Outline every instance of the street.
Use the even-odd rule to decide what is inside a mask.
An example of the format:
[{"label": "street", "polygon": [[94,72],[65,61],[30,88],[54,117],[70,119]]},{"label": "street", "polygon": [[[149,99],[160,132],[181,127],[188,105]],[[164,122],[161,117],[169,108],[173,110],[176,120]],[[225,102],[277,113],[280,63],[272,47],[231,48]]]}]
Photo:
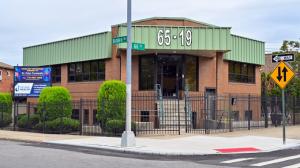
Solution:
[{"label": "street", "polygon": [[0,158],[1,168],[23,168],[25,167],[38,168],[42,167],[47,168],[56,168],[60,167],[85,168],[83,167],[96,168],[102,167],[109,168],[118,168],[123,167],[127,168],[140,167],[175,167],[173,168],[181,167],[191,168],[198,167],[204,168],[219,167],[266,167],[275,168],[279,167],[294,168],[299,168],[300,158],[300,147],[292,149],[268,153],[252,154],[228,155],[187,156],[182,157],[172,156],[165,157],[163,156],[141,155],[118,153],[112,153],[108,151],[101,151],[94,149],[69,147],[39,143],[30,143],[0,140]]}]

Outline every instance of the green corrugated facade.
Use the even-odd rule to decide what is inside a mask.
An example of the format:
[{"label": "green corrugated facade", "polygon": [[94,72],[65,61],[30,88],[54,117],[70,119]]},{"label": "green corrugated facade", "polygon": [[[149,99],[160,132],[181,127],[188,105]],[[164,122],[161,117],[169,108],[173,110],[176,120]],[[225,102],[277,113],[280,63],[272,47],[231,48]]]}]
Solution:
[{"label": "green corrugated facade", "polygon": [[55,42],[24,48],[23,53],[23,65],[34,66],[38,66],[60,64],[90,60],[111,58],[112,54],[112,41],[111,32],[106,32],[104,33],[100,33],[71,39]]},{"label": "green corrugated facade", "polygon": [[[224,59],[234,61],[256,64],[260,65],[264,65],[264,42],[259,41],[231,34],[231,28],[227,27],[218,27],[214,26],[202,27],[189,27],[167,26],[151,26],[135,25],[133,27],[132,34],[133,42],[138,43],[145,43],[145,50],[154,50],[161,51],[163,50],[172,52],[177,50],[184,51],[214,51],[225,52]],[[91,60],[111,58],[112,56],[112,36],[111,32],[106,32],[75,38],[24,48],[23,53],[23,65],[34,66],[61,64]],[[169,45],[160,45],[158,42],[158,36],[159,30],[170,31],[169,37],[170,35],[171,40]],[[182,39],[180,35],[181,32],[186,32],[188,31],[192,32],[192,43],[189,45],[182,45]],[[127,32],[127,27],[124,25],[118,25],[118,36],[126,36]],[[124,49],[126,48],[126,42],[118,45],[119,48]]]},{"label": "green corrugated facade", "polygon": [[[223,51],[230,50],[230,28],[200,27],[184,27],[150,26],[133,26],[132,33],[132,41],[138,43],[144,43],[146,49],[154,49],[159,50],[163,49],[168,50],[214,50]],[[169,46],[165,45],[159,45],[157,41],[158,30],[164,30],[162,31],[170,30],[171,43]],[[185,45],[181,45],[181,40],[179,37],[180,32],[185,32],[189,29],[192,33],[192,44],[189,46]],[[119,36],[125,36],[127,33],[127,27],[123,26],[119,26]],[[118,48],[126,48],[126,44],[121,44]],[[176,36],[176,39],[172,38]]]}]

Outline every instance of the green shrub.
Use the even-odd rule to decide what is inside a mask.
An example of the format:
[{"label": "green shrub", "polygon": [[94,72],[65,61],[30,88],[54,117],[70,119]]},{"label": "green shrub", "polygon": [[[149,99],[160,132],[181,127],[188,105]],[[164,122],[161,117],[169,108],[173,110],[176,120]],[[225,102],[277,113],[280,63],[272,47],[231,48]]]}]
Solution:
[{"label": "green shrub", "polygon": [[123,120],[125,119],[126,99],[126,86],[124,82],[115,80],[110,80],[112,81],[105,81],[101,86],[98,93],[98,109],[97,118],[101,123],[103,126],[107,124],[105,123],[110,120]]},{"label": "green shrub", "polygon": [[76,120],[69,118],[63,117],[65,118],[58,118],[54,120],[50,121],[46,121],[45,123],[41,122],[36,125],[35,125],[34,129],[41,131],[43,131],[44,123],[45,125],[45,132],[54,133],[68,133],[76,131],[79,131],[80,123],[78,120]]},{"label": "green shrub", "polygon": [[43,113],[43,110],[45,110],[46,121],[51,121],[61,117],[65,117],[70,118],[72,114],[71,96],[69,92],[66,88],[62,87],[47,87],[42,90],[38,100],[38,113],[41,114]]},{"label": "green shrub", "polygon": [[0,127],[5,127],[9,125],[11,122],[12,124],[12,119],[11,114],[5,113],[0,113]]},{"label": "green shrub", "polygon": [[0,93],[0,115],[2,112],[11,114],[12,112],[12,98],[10,94],[6,93]]},{"label": "green shrub", "polygon": [[[118,135],[122,133],[125,129],[126,123],[124,120],[110,120],[106,122],[105,129],[106,132],[113,133],[114,135]],[[131,128],[132,126],[132,130],[135,130],[135,125],[132,121]]]},{"label": "green shrub", "polygon": [[19,115],[18,117],[18,121],[17,126],[20,128],[26,128],[30,129],[34,128],[35,125],[39,123],[40,119],[40,115],[38,114],[34,114],[29,116],[29,117],[28,119],[28,115],[24,114],[23,115]]}]

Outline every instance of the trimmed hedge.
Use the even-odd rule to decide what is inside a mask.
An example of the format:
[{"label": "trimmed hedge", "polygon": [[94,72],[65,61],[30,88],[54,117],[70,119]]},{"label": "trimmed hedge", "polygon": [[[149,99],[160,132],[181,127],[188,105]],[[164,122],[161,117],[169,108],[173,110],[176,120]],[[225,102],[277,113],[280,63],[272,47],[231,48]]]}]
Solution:
[{"label": "trimmed hedge", "polygon": [[28,115],[24,114],[23,115],[19,115],[18,117],[18,121],[17,126],[20,128],[26,128],[30,129],[34,128],[34,126],[38,124],[40,120],[40,116],[37,114],[30,115],[28,119]]},{"label": "trimmed hedge", "polygon": [[101,122],[102,126],[106,125],[106,122],[110,120],[125,120],[126,102],[126,86],[124,82],[116,80],[113,80],[109,81],[105,81],[101,86],[98,93],[98,108],[97,119]]},{"label": "trimmed hedge", "polygon": [[61,130],[61,133],[68,133],[72,132],[79,131],[80,123],[78,120],[76,120],[69,118],[63,117],[65,118],[58,118],[54,120],[50,121],[45,121],[47,122],[43,123],[41,122],[36,125],[35,125],[34,129],[41,131],[43,131],[44,124],[45,124],[45,132],[52,133],[59,133]]},{"label": "trimmed hedge", "polygon": [[12,119],[11,114],[6,113],[2,113],[2,115],[0,112],[0,127],[5,127],[9,125],[11,122],[12,124]]},{"label": "trimmed hedge", "polygon": [[38,100],[38,113],[41,114],[43,113],[43,110],[45,110],[46,115],[46,121],[50,121],[63,117],[71,118],[72,113],[72,109],[71,96],[69,92],[66,88],[62,87],[54,86],[56,87],[47,87],[42,90]]},{"label": "trimmed hedge", "polygon": [[10,94],[6,93],[0,93],[0,115],[1,113],[2,112],[11,114],[12,112],[12,96]]},{"label": "trimmed hedge", "polygon": [[[105,129],[105,131],[112,133],[115,135],[118,135],[123,133],[124,130],[125,132],[126,122],[123,120],[111,120],[107,121]],[[136,126],[132,121],[131,128],[132,126],[132,130],[135,130]]]}]

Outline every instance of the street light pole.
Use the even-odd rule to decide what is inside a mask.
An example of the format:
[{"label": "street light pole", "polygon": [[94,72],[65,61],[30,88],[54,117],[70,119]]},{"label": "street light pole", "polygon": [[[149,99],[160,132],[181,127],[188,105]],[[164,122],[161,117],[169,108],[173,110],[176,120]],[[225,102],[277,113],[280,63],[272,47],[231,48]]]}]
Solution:
[{"label": "street light pole", "polygon": [[131,130],[131,85],[132,63],[132,40],[131,31],[132,27],[131,14],[131,0],[127,0],[127,47],[126,66],[126,130],[123,132],[121,142],[121,147],[130,147],[135,146],[135,136],[133,132]]}]

